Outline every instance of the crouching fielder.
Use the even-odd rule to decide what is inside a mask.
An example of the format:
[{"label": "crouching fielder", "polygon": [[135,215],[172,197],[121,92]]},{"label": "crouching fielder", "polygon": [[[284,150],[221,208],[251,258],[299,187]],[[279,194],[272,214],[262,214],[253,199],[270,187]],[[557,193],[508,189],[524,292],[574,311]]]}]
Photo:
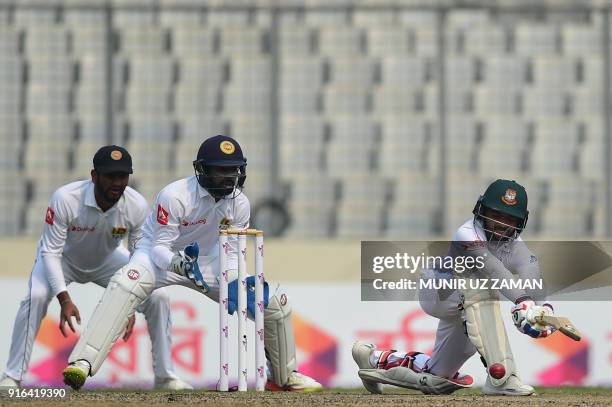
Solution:
[{"label": "crouching fielder", "polygon": [[[4,377],[0,382],[0,388],[20,386],[28,367],[35,339],[53,296],[60,302],[60,331],[66,337],[65,324],[74,332],[73,317],[80,325],[80,314],[67,289],[72,282],[85,283],[91,282],[106,288],[117,269],[127,264],[135,242],[141,237],[143,224],[149,211],[147,202],[138,192],[127,186],[132,169],[132,160],[129,152],[122,147],[111,145],[102,147],[94,155],[91,179],[69,183],[56,190],[50,201],[26,298],[21,302],[14,326],[9,357]],[[189,384],[177,378],[172,364],[170,307],[168,297],[164,290],[159,290],[137,309],[145,315],[152,344],[152,357],[156,388],[171,390],[183,390],[192,388]],[[129,338],[134,322],[132,318],[123,339]],[[127,236],[129,251],[120,244]]]},{"label": "crouching fielder", "polygon": [[[250,215],[250,204],[242,190],[246,177],[246,160],[238,143],[230,137],[216,136],[203,141],[194,164],[196,175],[169,184],[158,194],[154,210],[145,222],[142,239],[136,244],[136,250],[129,263],[114,275],[88,326],[69,358],[69,365],[64,371],[64,381],[75,389],[81,388],[88,376],[96,374],[136,307],[149,297],[155,289],[174,284],[189,287],[218,302],[220,277],[218,237],[220,228],[248,228]],[[272,296],[264,313],[265,335],[265,348],[271,375],[266,385],[267,390],[312,391],[322,387],[318,382],[295,371],[296,365],[295,348],[291,318],[291,309],[286,294]],[[228,236],[227,265],[230,281],[237,279],[238,255],[238,241],[236,236]],[[193,255],[193,251],[198,245],[203,255]]]},{"label": "crouching fielder", "polygon": [[[461,388],[470,387],[473,383],[472,377],[458,372],[462,365],[475,353],[479,353],[488,373],[483,393],[491,395],[529,395],[535,392],[533,387],[522,383],[519,376],[505,329],[496,290],[470,289],[467,283],[468,289],[462,291],[436,290],[421,290],[419,294],[420,304],[425,312],[439,319],[434,348],[431,356],[418,352],[399,352],[392,350],[376,350],[374,345],[362,342],[355,343],[352,351],[354,359],[360,368],[359,375],[366,389],[373,393],[382,393],[382,383],[418,390],[430,394],[449,394]],[[522,279],[540,279],[541,275],[536,257],[529,250],[519,235],[524,229],[528,218],[527,195],[524,187],[513,181],[499,179],[490,185],[477,202],[473,211],[474,217],[459,227],[453,238],[448,255],[454,257],[463,256],[480,257],[484,259],[483,267],[472,271],[473,275],[468,277],[511,280],[515,274]],[[536,305],[528,291],[508,288],[499,291],[515,304],[512,310],[512,320],[520,332],[535,338],[547,337],[554,332],[552,327],[535,325],[530,322],[536,314],[552,315],[553,311],[551,304]],[[454,270],[442,269],[422,270],[422,279],[447,279],[462,278]]]}]

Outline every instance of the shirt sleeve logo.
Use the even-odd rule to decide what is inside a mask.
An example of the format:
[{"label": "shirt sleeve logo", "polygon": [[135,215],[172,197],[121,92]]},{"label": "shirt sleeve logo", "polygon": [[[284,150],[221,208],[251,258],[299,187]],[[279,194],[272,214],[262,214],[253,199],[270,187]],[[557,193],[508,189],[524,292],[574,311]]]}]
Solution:
[{"label": "shirt sleeve logo", "polygon": [[46,214],[45,221],[47,224],[52,225],[54,224],[54,210],[50,207],[48,207],[47,210]]},{"label": "shirt sleeve logo", "polygon": [[157,212],[157,222],[162,225],[167,225],[168,223],[168,212],[160,205],[158,205]]}]

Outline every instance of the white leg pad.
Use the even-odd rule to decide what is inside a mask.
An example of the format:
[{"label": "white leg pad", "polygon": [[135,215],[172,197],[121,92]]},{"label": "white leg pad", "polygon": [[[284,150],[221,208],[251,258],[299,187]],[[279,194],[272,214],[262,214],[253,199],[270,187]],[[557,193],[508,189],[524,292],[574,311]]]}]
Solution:
[{"label": "white leg pad", "polygon": [[264,314],[264,338],[266,354],[270,363],[273,377],[276,384],[283,387],[287,382],[291,373],[296,369],[296,361],[295,344],[291,314],[291,307],[285,294],[282,294],[280,299],[275,295],[269,298],[269,302]]},{"label": "white leg pad", "polygon": [[135,310],[150,294],[153,290],[155,280],[153,273],[142,266],[137,264],[128,264],[121,269],[112,277],[85,330],[80,337],[69,358],[70,363],[80,360],[86,360],[91,366],[90,375],[93,376],[97,372],[118,338],[123,332],[130,316],[134,314]]},{"label": "white leg pad", "polygon": [[459,389],[471,387],[470,385],[462,385],[445,378],[423,372],[418,373],[407,367],[397,367],[386,370],[382,369],[360,369],[358,374],[361,379],[373,382],[391,385],[420,391],[426,394],[450,394]]},{"label": "white leg pad", "polygon": [[503,322],[500,308],[498,300],[483,300],[485,301],[475,302],[465,306],[465,320],[468,337],[486,361],[488,367],[496,363],[501,363],[505,368],[506,373],[501,379],[495,379],[489,375],[491,382],[493,386],[501,386],[507,381],[509,376],[516,373],[516,369],[510,345]]}]

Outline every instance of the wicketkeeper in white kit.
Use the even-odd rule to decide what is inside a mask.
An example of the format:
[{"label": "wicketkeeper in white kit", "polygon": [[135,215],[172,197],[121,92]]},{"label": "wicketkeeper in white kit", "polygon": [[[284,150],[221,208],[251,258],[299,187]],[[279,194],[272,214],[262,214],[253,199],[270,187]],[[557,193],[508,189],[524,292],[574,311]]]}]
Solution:
[{"label": "wicketkeeper in white kit", "polygon": [[[127,186],[132,169],[132,158],[123,147],[111,145],[100,148],[94,156],[91,180],[79,181],[62,186],[52,196],[46,214],[43,231],[39,243],[34,267],[30,278],[28,295],[21,303],[15,320],[8,362],[0,387],[14,387],[19,386],[28,368],[34,341],[52,298],[56,297],[61,307],[59,328],[66,337],[66,323],[74,333],[73,317],[80,324],[79,310],[70,297],[67,287],[71,282],[84,283],[92,282],[106,288],[116,271],[127,263],[135,243],[142,235],[141,227],[150,210],[146,200],[135,190]],[[152,354],[156,388],[179,390],[193,388],[188,384],[177,378],[173,368],[171,352],[171,326],[169,300],[165,291],[158,291],[145,302],[139,304],[138,311],[144,313],[152,343]],[[130,336],[134,322],[133,316],[123,325],[125,341]],[[128,237],[128,249],[120,245],[124,237]]]},{"label": "wicketkeeper in white kit", "polygon": [[[219,254],[219,231],[224,228],[245,229],[249,227],[250,203],[242,189],[246,179],[246,160],[237,141],[227,136],[215,136],[204,141],[200,147],[194,162],[195,175],[173,182],[161,190],[156,199],[154,210],[146,219],[142,238],[136,244],[136,249],[130,261],[114,275],[90,321],[69,358],[69,365],[64,371],[64,382],[78,390],[89,376],[95,375],[135,309],[161,286],[182,285],[193,289],[218,302]],[[270,373],[265,389],[275,391],[312,391],[320,389],[321,385],[313,379],[296,371],[296,360],[290,304],[285,293],[271,295],[264,313],[265,347]],[[238,255],[237,236],[229,236],[227,262],[230,281],[237,279]]]},{"label": "wicketkeeper in white kit", "polygon": [[[479,353],[488,373],[483,393],[490,395],[508,395],[523,396],[533,394],[534,388],[521,382],[503,322],[497,290],[468,289],[464,290],[420,290],[419,297],[420,305],[426,313],[439,319],[434,348],[431,356],[418,352],[400,352],[393,350],[377,350],[374,345],[360,341],[355,343],[352,350],[353,357],[359,368],[359,375],[366,389],[372,393],[382,394],[382,383],[421,391],[428,394],[449,394],[459,389],[472,386],[473,378],[458,371],[473,354]],[[515,274],[522,279],[540,279],[541,274],[537,258],[528,248],[519,235],[524,229],[528,220],[527,195],[524,187],[513,181],[499,179],[492,183],[478,200],[473,211],[474,216],[457,229],[448,253],[449,257],[466,256],[484,258],[484,266],[474,277],[502,280],[511,280]],[[552,334],[555,328],[532,323],[534,315],[553,315],[553,307],[547,303],[533,300],[531,296],[543,299],[543,292],[531,293],[516,287],[498,290],[514,304],[510,316],[519,332],[535,338],[543,338]],[[453,279],[459,276],[453,269],[423,269],[422,279]]]}]

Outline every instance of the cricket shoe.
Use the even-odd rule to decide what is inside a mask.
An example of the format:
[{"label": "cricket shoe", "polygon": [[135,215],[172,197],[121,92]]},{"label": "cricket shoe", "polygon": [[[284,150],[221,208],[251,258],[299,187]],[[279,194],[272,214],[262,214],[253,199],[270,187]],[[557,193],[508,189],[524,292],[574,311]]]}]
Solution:
[{"label": "cricket shoe", "polygon": [[63,370],[64,383],[69,386],[75,390],[79,390],[84,384],[90,372],[90,365],[88,361],[83,360],[79,360],[70,364]]},{"label": "cricket shoe", "polygon": [[380,389],[382,393],[382,384],[386,384],[420,391],[426,394],[450,394],[459,389],[471,387],[473,383],[473,377],[457,372],[451,377],[442,377],[434,375],[416,366],[417,359],[426,355],[419,352],[406,352],[402,358],[392,357],[396,350],[382,351],[376,362],[376,366],[372,366],[371,354],[376,349],[373,345],[357,341],[353,348],[353,357],[360,367],[365,366],[359,370],[358,374],[367,389],[374,394]]},{"label": "cricket shoe", "polygon": [[0,381],[0,388],[16,388],[20,387],[20,381],[16,380],[6,374],[5,373]]},{"label": "cricket shoe", "polygon": [[304,392],[315,392],[319,391],[323,389],[322,385],[314,379],[296,371],[292,371],[287,382],[284,386],[278,386],[272,379],[268,379],[264,388],[268,391],[281,391]]},{"label": "cricket shoe", "polygon": [[192,390],[195,388],[188,383],[178,378],[168,378],[160,379],[156,378],[154,387],[158,390],[170,390],[174,391],[187,390]]},{"label": "cricket shoe", "polygon": [[[352,349],[352,355],[354,360],[360,369],[372,369],[371,365],[370,360],[372,353],[376,350],[376,346],[372,344],[361,341],[354,342]],[[383,387],[380,383],[362,378],[362,382],[364,386],[370,393],[375,394],[383,394]]]},{"label": "cricket shoe", "polygon": [[528,396],[534,394],[535,390],[532,386],[528,385],[522,383],[520,379],[516,374],[511,374],[508,378],[504,384],[500,386],[493,386],[488,375],[484,386],[482,389],[482,393],[486,395],[497,395],[520,396]]}]

